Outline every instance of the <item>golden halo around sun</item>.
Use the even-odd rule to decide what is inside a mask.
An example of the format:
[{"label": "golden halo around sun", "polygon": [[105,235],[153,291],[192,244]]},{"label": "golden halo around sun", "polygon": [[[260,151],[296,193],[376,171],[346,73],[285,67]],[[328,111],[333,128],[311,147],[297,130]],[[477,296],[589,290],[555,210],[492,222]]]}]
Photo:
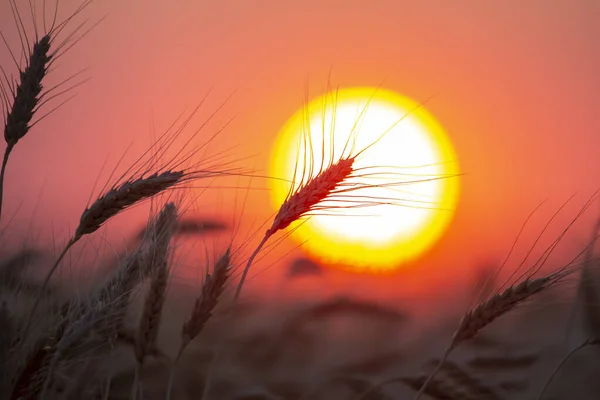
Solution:
[{"label": "golden halo around sun", "polygon": [[350,191],[339,200],[333,200],[325,204],[326,209],[317,211],[291,226],[291,236],[312,257],[323,262],[356,271],[384,272],[394,270],[424,254],[444,233],[453,217],[459,196],[459,169],[454,148],[442,127],[422,105],[397,93],[379,88],[362,87],[342,89],[328,93],[310,102],[292,116],[280,131],[274,146],[270,163],[271,183],[271,199],[275,211],[281,206],[289,192],[292,180],[297,185],[302,176],[315,176],[323,169],[343,156],[359,154],[354,163],[356,174],[348,183],[356,182],[362,188]]}]

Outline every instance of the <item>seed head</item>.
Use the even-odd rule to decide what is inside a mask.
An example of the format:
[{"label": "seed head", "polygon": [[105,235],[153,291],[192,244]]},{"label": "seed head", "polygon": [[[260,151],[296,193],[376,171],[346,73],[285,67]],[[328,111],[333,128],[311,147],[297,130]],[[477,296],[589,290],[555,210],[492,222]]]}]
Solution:
[{"label": "seed head", "polygon": [[211,316],[213,311],[217,304],[220,297],[224,290],[226,282],[229,277],[230,253],[230,249],[227,250],[216,263],[214,268],[213,275],[207,275],[203,285],[199,296],[195,301],[191,315],[187,322],[183,325],[182,331],[183,347],[192,340],[200,333]]},{"label": "seed head", "polygon": [[315,206],[319,204],[335,193],[342,183],[350,176],[353,171],[354,158],[343,158],[333,164],[303,185],[284,202],[280,208],[276,216],[270,229],[271,233],[284,229],[292,223],[313,210]]},{"label": "seed head", "polygon": [[23,137],[24,137],[30,128],[30,124],[40,99],[40,94],[43,88],[42,82],[47,72],[47,67],[51,57],[49,54],[50,48],[50,35],[46,35],[35,43],[26,68],[20,72],[20,80],[16,88],[12,108],[7,112],[6,125],[4,131],[5,140],[9,146],[13,146]]},{"label": "seed head", "polygon": [[184,178],[185,174],[183,171],[165,171],[165,172],[126,182],[111,190],[96,200],[82,215],[75,236],[80,237],[94,232],[101,227],[103,223],[123,210],[141,201],[149,198],[165,190],[174,186]]}]

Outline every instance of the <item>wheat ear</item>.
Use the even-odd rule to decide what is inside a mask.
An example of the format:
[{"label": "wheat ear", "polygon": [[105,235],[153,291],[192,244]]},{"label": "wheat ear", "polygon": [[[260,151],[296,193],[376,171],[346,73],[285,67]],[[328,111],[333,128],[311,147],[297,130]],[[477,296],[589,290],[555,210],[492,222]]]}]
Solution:
[{"label": "wheat ear", "polygon": [[47,66],[51,59],[50,51],[51,43],[51,38],[49,33],[34,42],[32,51],[29,57],[27,67],[22,71],[20,71],[20,79],[16,88],[12,106],[6,117],[6,123],[4,131],[5,140],[9,148],[14,147],[18,141],[26,135],[30,128],[30,124],[40,99],[40,95],[43,88],[42,82],[47,72]]},{"label": "wheat ear", "polygon": [[203,284],[200,295],[196,299],[191,314],[187,321],[183,324],[181,335],[182,341],[179,352],[181,354],[190,342],[200,333],[211,316],[216,305],[225,288],[225,285],[229,277],[230,265],[230,249],[228,248],[224,254],[217,261],[214,268],[213,275],[207,275]]},{"label": "wheat ear", "polygon": [[[112,189],[100,197],[88,208],[84,211],[74,235],[65,246],[46,276],[42,284],[42,290],[46,288],[52,276],[69,249],[85,235],[95,232],[108,220],[122,211],[171,188],[182,182],[187,175],[182,171],[166,171],[162,173],[127,181]],[[30,313],[28,326],[41,300],[41,296],[37,296]]]},{"label": "wheat ear", "polygon": [[575,270],[561,270],[561,271],[536,279],[526,279],[517,285],[513,285],[502,292],[495,295],[464,315],[458,328],[454,335],[450,344],[445,351],[437,366],[427,379],[417,394],[414,400],[418,400],[428,385],[440,369],[452,351],[461,343],[472,338],[482,329],[498,318],[533,296],[545,290]]},{"label": "wheat ear", "polygon": [[453,338],[451,347],[454,348],[463,342],[473,337],[482,329],[491,323],[496,319],[509,311],[532,296],[546,289],[556,280],[552,275],[535,279],[526,279],[517,285],[509,287],[504,291],[493,296],[486,301],[480,304],[474,309],[466,314],[463,318],[460,325]]},{"label": "wheat ear", "polygon": [[166,399],[170,400],[176,367],[183,353],[191,341],[199,335],[212,315],[225,288],[227,281],[230,276],[229,271],[230,271],[231,253],[229,247],[215,264],[213,274],[206,276],[199,295],[196,299],[191,313],[187,321],[183,324],[181,334],[181,343],[176,357],[171,368],[168,385]]},{"label": "wheat ear", "polygon": [[146,297],[141,318],[139,324],[135,344],[135,355],[138,363],[143,364],[145,357],[151,349],[155,346],[158,335],[163,308],[165,300],[169,273],[166,264],[157,267],[151,277],[149,290]]},{"label": "wheat ear", "polygon": [[97,230],[107,221],[121,212],[144,200],[151,198],[173,187],[182,181],[185,176],[184,171],[166,171],[160,174],[156,173],[152,175],[134,180],[127,181],[112,189],[100,197],[88,208],[83,212],[78,226],[74,235],[56,261],[44,280],[44,285],[46,285],[62,259],[69,248],[85,235],[93,233]]},{"label": "wheat ear", "polygon": [[30,123],[37,109],[43,87],[42,82],[47,72],[49,63],[51,59],[50,50],[51,38],[49,33],[33,43],[33,50],[29,56],[28,63],[24,70],[20,71],[20,79],[13,94],[13,100],[12,107],[6,110],[4,136],[7,143],[0,172],[0,219],[2,210],[3,191],[5,171],[9,156],[17,142],[26,135],[30,128]]},{"label": "wheat ear", "polygon": [[152,197],[172,187],[181,181],[185,175],[184,171],[166,171],[159,174],[156,173],[152,175],[134,180],[125,182],[109,191],[98,199],[88,208],[82,214],[79,225],[75,233],[75,237],[79,238],[84,235],[92,233],[99,229],[105,222],[122,211],[145,199]]},{"label": "wheat ear", "polygon": [[266,232],[262,240],[249,258],[243,272],[235,293],[234,302],[238,300],[240,293],[248,272],[256,256],[271,236],[278,231],[286,228],[292,223],[298,220],[312,211],[321,203],[336,194],[342,184],[352,175],[353,171],[354,157],[344,158],[332,164],[326,169],[308,180],[305,184],[300,186],[294,193],[289,196],[279,209],[273,221],[272,225]]}]

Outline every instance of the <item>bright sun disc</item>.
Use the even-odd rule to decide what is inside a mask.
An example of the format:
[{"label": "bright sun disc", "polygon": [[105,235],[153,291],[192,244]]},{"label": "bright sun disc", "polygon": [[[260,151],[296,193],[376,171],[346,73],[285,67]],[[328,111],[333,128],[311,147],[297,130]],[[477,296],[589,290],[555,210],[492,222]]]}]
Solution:
[{"label": "bright sun disc", "polygon": [[313,257],[323,262],[355,270],[388,271],[398,268],[403,263],[413,260],[430,248],[443,234],[451,220],[458,201],[459,185],[459,170],[454,150],[442,127],[423,106],[408,98],[387,90],[371,88],[348,88],[327,94],[314,100],[297,112],[283,127],[276,141],[270,163],[270,175],[281,179],[272,180],[272,201],[276,210],[284,202],[294,179],[298,182],[304,173],[313,176],[343,155],[355,154],[366,148],[356,159],[354,166],[357,175],[349,183],[355,182],[369,186],[348,192],[343,199],[328,202],[329,209],[312,213],[309,218],[293,225],[292,237]]}]

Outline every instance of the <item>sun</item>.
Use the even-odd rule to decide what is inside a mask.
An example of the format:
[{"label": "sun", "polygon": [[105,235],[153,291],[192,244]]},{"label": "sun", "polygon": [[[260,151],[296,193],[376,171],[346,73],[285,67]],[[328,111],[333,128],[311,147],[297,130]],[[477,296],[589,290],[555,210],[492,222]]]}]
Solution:
[{"label": "sun", "polygon": [[417,258],[433,246],[446,230],[453,217],[459,198],[459,168],[456,155],[449,138],[440,124],[422,105],[411,99],[391,91],[378,88],[361,87],[335,90],[315,99],[296,112],[282,128],[274,144],[270,165],[271,185],[271,201],[276,211],[285,200],[293,181],[298,182],[302,176],[314,176],[329,163],[350,152],[359,153],[354,165],[359,174],[353,178],[362,188],[348,192],[343,201],[329,202],[326,210],[312,213],[308,218],[291,226],[291,237],[312,257],[324,263],[358,271],[386,272],[394,270]]}]

